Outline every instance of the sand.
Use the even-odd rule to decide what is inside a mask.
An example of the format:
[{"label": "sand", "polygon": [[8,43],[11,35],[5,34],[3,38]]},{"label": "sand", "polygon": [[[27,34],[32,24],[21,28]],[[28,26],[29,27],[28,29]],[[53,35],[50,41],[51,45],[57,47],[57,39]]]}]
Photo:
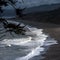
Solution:
[{"label": "sand", "polygon": [[[53,38],[58,41],[58,44],[57,45],[52,45],[52,46],[50,46],[50,48],[46,51],[46,54],[43,55],[45,57],[43,60],[60,60],[60,25],[57,25],[52,23],[47,23],[45,22],[44,24],[43,22],[38,22],[37,19],[35,19],[35,17],[30,18],[30,20],[28,20],[28,17],[25,19],[21,20],[21,18],[17,18],[16,21],[19,21],[28,25],[34,26],[38,28],[44,29],[44,33],[49,34]],[[13,19],[12,19],[13,20]],[[36,20],[36,21],[35,21]]]},{"label": "sand", "polygon": [[27,21],[23,20],[21,22],[34,26],[38,28],[40,28],[44,29],[44,33],[46,33],[50,35],[50,36],[56,40],[57,40],[58,44],[56,45],[54,45],[50,46],[50,48],[45,52],[47,53],[42,56],[46,57],[42,60],[60,60],[60,25],[58,25],[50,23],[42,23],[29,20],[31,21],[29,21],[25,20]]},{"label": "sand", "polygon": [[51,46],[48,50],[44,56],[46,58],[42,60],[60,60],[60,28],[56,28],[58,27],[54,28],[51,28],[43,30],[56,40],[58,41],[58,44],[56,45]]}]

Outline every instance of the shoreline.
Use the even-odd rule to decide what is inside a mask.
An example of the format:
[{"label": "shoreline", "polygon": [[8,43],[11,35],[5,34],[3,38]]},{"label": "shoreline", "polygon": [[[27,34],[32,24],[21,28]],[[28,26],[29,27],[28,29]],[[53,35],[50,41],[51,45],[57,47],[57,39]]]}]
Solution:
[{"label": "shoreline", "polygon": [[18,20],[14,20],[16,21],[24,23],[27,25],[31,25],[31,26],[43,29],[43,32],[50,35],[51,37],[55,39],[58,43],[57,45],[51,45],[50,48],[45,52],[47,53],[42,55],[46,58],[42,59],[43,60],[60,60],[60,25],[58,25],[50,23],[43,23],[29,20],[25,20],[17,19]]},{"label": "shoreline", "polygon": [[58,44],[50,46],[50,48],[46,51],[46,55],[45,53],[44,56],[45,58],[42,60],[60,60],[60,28],[52,28],[48,29],[45,29],[44,32],[47,33],[58,42]]},{"label": "shoreline", "polygon": [[50,48],[46,51],[46,55],[45,53],[44,56],[45,58],[41,60],[60,60],[60,25],[53,24],[49,23],[43,23],[37,22],[31,21],[33,22],[29,21],[30,22],[26,21],[20,21],[24,23],[25,22],[27,24],[31,24],[33,26],[37,26],[35,27],[43,29],[43,32],[47,34],[48,34],[58,42],[59,43],[55,45],[51,45]]}]

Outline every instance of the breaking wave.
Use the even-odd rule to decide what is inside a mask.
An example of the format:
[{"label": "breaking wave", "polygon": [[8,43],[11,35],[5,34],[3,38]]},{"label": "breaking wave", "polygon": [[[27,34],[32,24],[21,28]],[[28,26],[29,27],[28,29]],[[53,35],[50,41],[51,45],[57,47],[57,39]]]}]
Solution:
[{"label": "breaking wave", "polygon": [[[12,46],[19,46],[20,48],[19,48],[19,54],[21,52],[20,57],[19,56],[15,58],[14,60],[30,60],[31,59],[32,60],[31,58],[35,57],[35,56],[41,55],[42,53],[45,49],[44,46],[49,46],[54,44],[57,44],[57,41],[54,40],[55,40],[49,37],[49,36],[43,33],[43,29],[38,29],[38,28],[32,27],[27,25],[25,28],[27,30],[27,32],[25,32],[26,35],[17,35],[17,34],[13,33],[14,37],[11,36],[9,33],[10,32],[4,33],[2,35],[5,35],[0,39],[0,49],[2,46],[3,48],[7,46],[9,47],[12,47]],[[8,58],[8,59],[6,58],[6,60],[10,60],[10,58]],[[23,54],[23,56],[21,56]],[[13,60],[13,59],[11,59],[11,60]],[[21,47],[23,47],[21,48]],[[24,48],[22,49],[22,48]],[[14,54],[12,53],[12,54]],[[22,52],[21,51],[22,51]],[[10,52],[11,53],[11,52]],[[12,57],[11,57],[12,58]]]}]

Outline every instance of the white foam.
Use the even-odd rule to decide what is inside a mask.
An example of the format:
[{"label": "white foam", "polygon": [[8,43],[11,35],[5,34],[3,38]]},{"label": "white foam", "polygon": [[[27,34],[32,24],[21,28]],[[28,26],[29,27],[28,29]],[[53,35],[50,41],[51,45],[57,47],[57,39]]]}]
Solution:
[{"label": "white foam", "polygon": [[48,46],[56,44],[58,44],[58,42],[56,40],[52,39],[51,40],[47,40],[44,45],[44,46]]},{"label": "white foam", "polygon": [[30,41],[31,41],[31,37],[27,37],[27,38],[15,39],[5,39],[2,41],[0,43],[6,45],[6,46],[17,45],[22,45]]},{"label": "white foam", "polygon": [[[30,52],[24,56],[16,58],[16,60],[28,60],[33,57],[41,54],[42,51],[44,51],[44,48],[41,46],[45,46],[43,45],[47,46],[55,44],[56,44],[58,43],[54,40],[47,40],[48,35],[46,35],[43,33],[43,29],[40,29],[33,27],[26,26],[25,28],[26,30],[26,34],[25,32],[26,36],[24,36],[20,35],[22,36],[14,34],[15,37],[12,38],[10,34],[9,33],[9,32],[4,34],[7,36],[3,37],[5,38],[1,40],[3,41],[0,41],[0,45],[1,47],[6,46],[10,46],[11,48],[12,45],[16,45],[24,47],[27,47],[27,49],[25,49],[26,51],[29,50]],[[16,22],[15,21],[15,23],[16,23]],[[16,38],[17,37],[19,38]]]},{"label": "white foam", "polygon": [[38,48],[32,49],[32,51],[30,53],[25,56],[17,58],[16,60],[28,60],[33,57],[41,54],[39,53],[42,51],[44,51],[44,48],[36,47]]}]

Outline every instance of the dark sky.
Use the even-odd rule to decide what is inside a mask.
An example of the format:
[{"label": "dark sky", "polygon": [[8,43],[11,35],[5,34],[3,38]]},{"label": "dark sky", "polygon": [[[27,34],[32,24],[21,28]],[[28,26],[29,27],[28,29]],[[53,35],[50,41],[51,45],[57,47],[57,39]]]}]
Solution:
[{"label": "dark sky", "polygon": [[[25,6],[29,7],[37,5],[38,7],[38,5],[47,4],[59,3],[60,3],[60,0],[23,0],[24,1],[25,5]],[[19,1],[23,1],[21,0],[19,0]]]}]

